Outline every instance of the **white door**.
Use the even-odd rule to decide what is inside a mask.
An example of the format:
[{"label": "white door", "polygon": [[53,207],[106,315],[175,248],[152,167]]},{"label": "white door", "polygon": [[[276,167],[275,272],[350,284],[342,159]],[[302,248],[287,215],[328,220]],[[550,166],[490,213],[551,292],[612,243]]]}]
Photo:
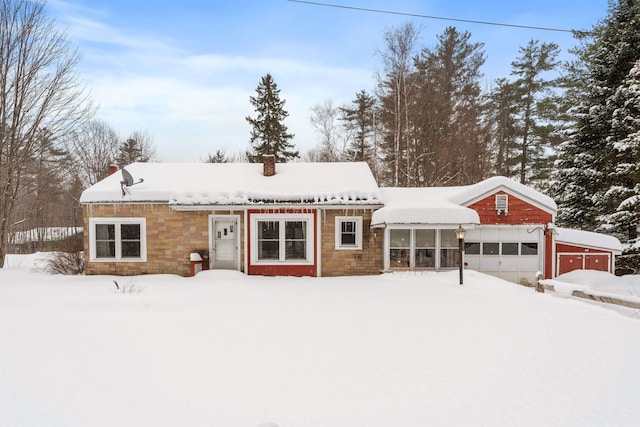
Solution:
[{"label": "white door", "polygon": [[211,267],[213,269],[239,269],[238,256],[239,239],[238,220],[235,218],[214,218],[212,220],[212,230]]}]

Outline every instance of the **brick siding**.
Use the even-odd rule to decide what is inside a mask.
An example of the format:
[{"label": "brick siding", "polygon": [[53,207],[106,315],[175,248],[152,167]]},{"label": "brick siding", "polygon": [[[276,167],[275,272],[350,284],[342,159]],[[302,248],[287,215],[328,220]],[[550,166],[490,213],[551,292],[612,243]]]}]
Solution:
[{"label": "brick siding", "polygon": [[[321,214],[322,256],[322,276],[330,277],[335,276],[361,275],[378,274],[383,268],[383,230],[370,229],[371,218],[373,210],[369,209],[343,209],[341,210],[328,210]],[[363,216],[362,229],[362,250],[335,250],[335,220],[336,216]]]}]

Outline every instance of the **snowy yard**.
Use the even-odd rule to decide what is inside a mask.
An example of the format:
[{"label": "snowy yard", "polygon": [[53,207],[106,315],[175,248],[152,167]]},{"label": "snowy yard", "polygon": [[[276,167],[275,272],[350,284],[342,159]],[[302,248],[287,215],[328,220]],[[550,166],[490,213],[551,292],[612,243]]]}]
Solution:
[{"label": "snowy yard", "polygon": [[[640,420],[640,319],[597,304],[535,291],[471,271],[465,272],[465,286],[457,285],[457,272],[389,275],[326,279],[249,277],[233,272],[204,272],[192,279],[168,275],[121,278],[106,276],[53,276],[34,272],[14,260],[13,267],[0,270],[0,426],[243,426],[276,425],[280,427],[473,425],[478,426],[633,426]],[[116,293],[113,279],[140,292]]]}]

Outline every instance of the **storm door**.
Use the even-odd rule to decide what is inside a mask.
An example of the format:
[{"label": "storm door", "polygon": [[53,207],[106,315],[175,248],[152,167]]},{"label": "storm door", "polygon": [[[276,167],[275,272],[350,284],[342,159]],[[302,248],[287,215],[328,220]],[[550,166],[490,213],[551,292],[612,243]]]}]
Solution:
[{"label": "storm door", "polygon": [[211,250],[210,263],[212,269],[228,269],[239,270],[239,222],[237,217],[223,216],[212,216],[212,223]]}]

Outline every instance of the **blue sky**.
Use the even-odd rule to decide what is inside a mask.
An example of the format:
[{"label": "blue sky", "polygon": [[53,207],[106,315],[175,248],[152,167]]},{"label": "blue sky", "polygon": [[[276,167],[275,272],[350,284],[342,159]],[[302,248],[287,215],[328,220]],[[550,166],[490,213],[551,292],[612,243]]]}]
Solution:
[{"label": "blue sky", "polygon": [[[303,153],[316,146],[319,139],[309,121],[311,107],[330,98],[335,105],[351,102],[359,90],[374,91],[376,72],[381,70],[381,61],[375,52],[383,46],[383,31],[411,20],[422,28],[419,45],[433,47],[437,36],[449,25],[472,32],[472,41],[485,43],[487,61],[483,69],[486,87],[496,78],[509,76],[511,62],[518,56],[518,49],[532,39],[559,43],[563,59],[571,58],[566,50],[576,44],[571,34],[418,18],[310,5],[281,0],[245,0],[229,1],[211,0],[153,1],[131,0],[48,0],[47,9],[60,25],[68,28],[70,38],[77,44],[82,58],[79,71],[99,107],[98,117],[106,121],[124,136],[135,130],[146,131],[154,138],[159,162],[197,162],[220,147],[232,154],[248,149],[250,128],[244,117],[255,114],[249,102],[263,74],[272,73],[291,116],[284,122],[295,135],[294,143]],[[567,29],[587,29],[606,16],[607,0],[538,0],[533,2],[458,0],[330,0],[326,3],[423,15]]]}]

